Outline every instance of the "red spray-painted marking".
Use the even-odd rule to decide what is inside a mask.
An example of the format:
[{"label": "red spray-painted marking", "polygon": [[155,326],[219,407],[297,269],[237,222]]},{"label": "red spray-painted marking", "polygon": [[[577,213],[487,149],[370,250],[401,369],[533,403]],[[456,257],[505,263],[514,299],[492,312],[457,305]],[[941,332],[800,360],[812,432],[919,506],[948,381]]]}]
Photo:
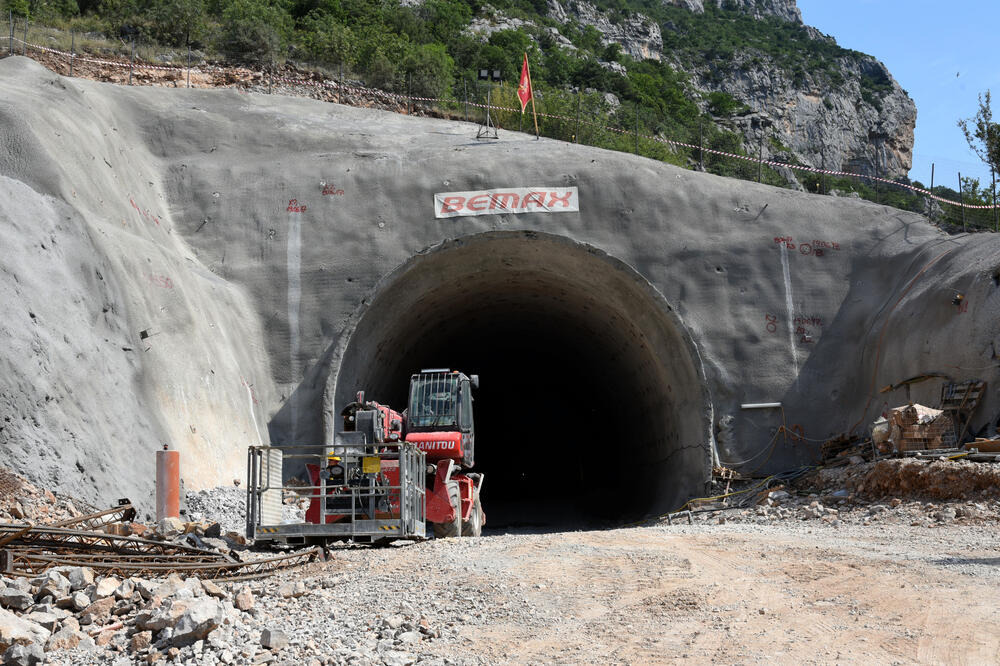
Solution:
[{"label": "red spray-painted marking", "polygon": [[344,189],[338,189],[332,184],[327,184],[323,186],[322,195],[325,196],[344,196]]},{"label": "red spray-painted marking", "polygon": [[149,221],[155,222],[159,227],[160,221],[158,217],[152,214],[147,211],[142,209],[136,204],[132,198],[130,198],[129,201],[132,207],[144,218]]},{"label": "red spray-painted marking", "polygon": [[793,324],[795,327],[795,335],[799,336],[799,342],[802,344],[813,344],[818,333],[813,330],[823,326],[823,318],[813,315],[803,315],[793,318]]},{"label": "red spray-painted marking", "polygon": [[162,288],[169,289],[173,289],[174,287],[172,281],[169,277],[151,274],[146,274],[146,278],[153,284]]},{"label": "red spray-painted marking", "polygon": [[802,255],[809,256],[823,257],[831,250],[839,251],[841,249],[839,243],[831,241],[818,240],[814,240],[807,242],[803,242],[797,245],[793,241],[793,237],[789,236],[781,236],[773,238],[775,244],[784,246],[788,249],[793,250],[797,248]]},{"label": "red spray-painted marking", "polygon": [[253,385],[249,384],[245,378],[241,376],[241,383],[249,390],[252,401],[254,405],[260,405],[256,397],[255,392],[253,388]]},{"label": "red spray-painted marking", "polygon": [[769,314],[765,314],[766,327],[765,327],[768,333],[774,334],[777,329],[777,317],[773,315]]},{"label": "red spray-painted marking", "polygon": [[306,204],[299,204],[297,199],[293,199],[288,202],[287,211],[290,212],[300,212],[298,213],[306,212],[307,208]]}]

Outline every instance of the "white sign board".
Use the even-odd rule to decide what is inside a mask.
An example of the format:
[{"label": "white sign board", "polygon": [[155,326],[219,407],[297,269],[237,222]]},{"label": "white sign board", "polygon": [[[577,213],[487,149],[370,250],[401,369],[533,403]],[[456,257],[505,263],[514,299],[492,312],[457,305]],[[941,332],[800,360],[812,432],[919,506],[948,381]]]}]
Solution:
[{"label": "white sign board", "polygon": [[481,191],[438,193],[434,195],[435,217],[440,218],[508,213],[553,212],[579,212],[579,195],[576,187],[536,187],[532,188],[510,188]]}]

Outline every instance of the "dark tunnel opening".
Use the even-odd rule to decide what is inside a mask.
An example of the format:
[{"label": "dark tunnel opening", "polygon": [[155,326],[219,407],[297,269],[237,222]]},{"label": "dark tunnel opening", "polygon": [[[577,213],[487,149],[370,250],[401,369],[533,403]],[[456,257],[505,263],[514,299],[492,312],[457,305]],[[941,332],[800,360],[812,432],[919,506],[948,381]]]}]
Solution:
[{"label": "dark tunnel opening", "polygon": [[362,388],[370,398],[403,408],[410,375],[422,368],[446,367],[480,375],[481,385],[475,395],[476,471],[484,474],[483,502],[489,527],[575,528],[615,524],[666,510],[702,489],[708,474],[704,387],[683,328],[651,287],[628,267],[589,248],[561,238],[510,233],[492,234],[455,241],[414,259],[383,282],[358,324],[342,359],[336,393],[338,405]]}]

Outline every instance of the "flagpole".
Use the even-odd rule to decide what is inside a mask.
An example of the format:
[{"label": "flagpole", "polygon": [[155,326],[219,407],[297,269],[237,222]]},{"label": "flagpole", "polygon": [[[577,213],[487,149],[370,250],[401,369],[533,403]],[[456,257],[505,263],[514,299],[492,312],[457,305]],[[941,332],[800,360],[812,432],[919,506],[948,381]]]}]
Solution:
[{"label": "flagpole", "polygon": [[535,104],[534,99],[534,90],[530,75],[530,63],[529,65],[526,56],[525,59],[525,63],[528,75],[529,86],[531,91],[531,101],[533,113],[534,124],[536,132],[536,140],[539,140],[539,132],[537,120],[537,116]]}]

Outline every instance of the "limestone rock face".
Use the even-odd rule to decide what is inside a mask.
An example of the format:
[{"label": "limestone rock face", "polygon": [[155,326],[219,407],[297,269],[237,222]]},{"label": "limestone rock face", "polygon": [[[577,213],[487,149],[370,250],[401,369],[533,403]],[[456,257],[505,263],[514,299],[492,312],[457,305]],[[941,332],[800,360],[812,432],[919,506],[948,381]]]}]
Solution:
[{"label": "limestone rock face", "polygon": [[[714,0],[715,4],[721,7],[728,6],[753,16],[758,19],[770,16],[797,23],[802,23],[801,13],[796,4],[796,0]],[[691,3],[697,0],[681,0],[681,2]]]},{"label": "limestone rock face", "polygon": [[[796,0],[729,0],[727,6],[752,15],[755,19],[770,16],[797,23],[802,23],[801,13],[796,4]],[[700,14],[704,12],[704,0],[664,0],[665,4],[681,7]],[[708,0],[721,7],[726,5],[726,0]]]},{"label": "limestone rock face", "polygon": [[[814,73],[806,72],[798,81],[758,54],[736,54],[736,63],[721,78],[707,67],[697,72],[697,83],[703,90],[725,92],[748,107],[751,112],[731,120],[745,135],[748,146],[761,145],[765,159],[776,158],[790,161],[793,157],[804,164],[869,175],[877,174],[889,177],[905,176],[911,167],[916,111],[914,102],[892,77],[886,67],[873,57],[862,55],[839,59],[836,70],[844,82],[835,88]],[[884,92],[871,92],[872,81],[884,88]]]},{"label": "limestone rock face", "polygon": [[618,44],[622,52],[637,60],[651,59],[659,61],[662,57],[663,43],[660,28],[653,20],[641,14],[634,14],[617,17],[601,11],[591,3],[580,1],[565,4],[550,0],[549,5],[549,16],[562,23],[574,20],[581,25],[592,26],[602,34],[603,45]]},{"label": "limestone rock face", "polygon": [[[619,44],[621,51],[635,59],[668,59],[675,68],[691,75],[694,89],[702,95],[702,107],[708,110],[707,97],[714,92],[726,93],[747,107],[747,112],[725,120],[744,135],[748,151],[772,159],[890,178],[906,176],[912,163],[913,132],[916,121],[916,106],[881,62],[865,54],[847,53],[833,65],[833,75],[802,70],[794,73],[761,52],[740,51],[724,62],[692,63],[664,51],[661,27],[641,13],[623,17],[601,11],[590,3],[549,1],[548,16],[561,23],[595,27],[602,35],[602,44]],[[758,20],[774,18],[802,25],[802,17],[794,0],[737,0],[727,4],[722,0],[707,0],[717,5],[744,13]],[[704,0],[664,0],[669,4],[700,14],[705,12]],[[832,39],[807,26],[806,33],[810,40],[828,41]],[[625,67],[615,70],[624,75]]]},{"label": "limestone rock face", "polygon": [[700,14],[704,13],[704,7],[703,0],[664,0],[665,4],[679,7],[687,9],[690,11]]}]

